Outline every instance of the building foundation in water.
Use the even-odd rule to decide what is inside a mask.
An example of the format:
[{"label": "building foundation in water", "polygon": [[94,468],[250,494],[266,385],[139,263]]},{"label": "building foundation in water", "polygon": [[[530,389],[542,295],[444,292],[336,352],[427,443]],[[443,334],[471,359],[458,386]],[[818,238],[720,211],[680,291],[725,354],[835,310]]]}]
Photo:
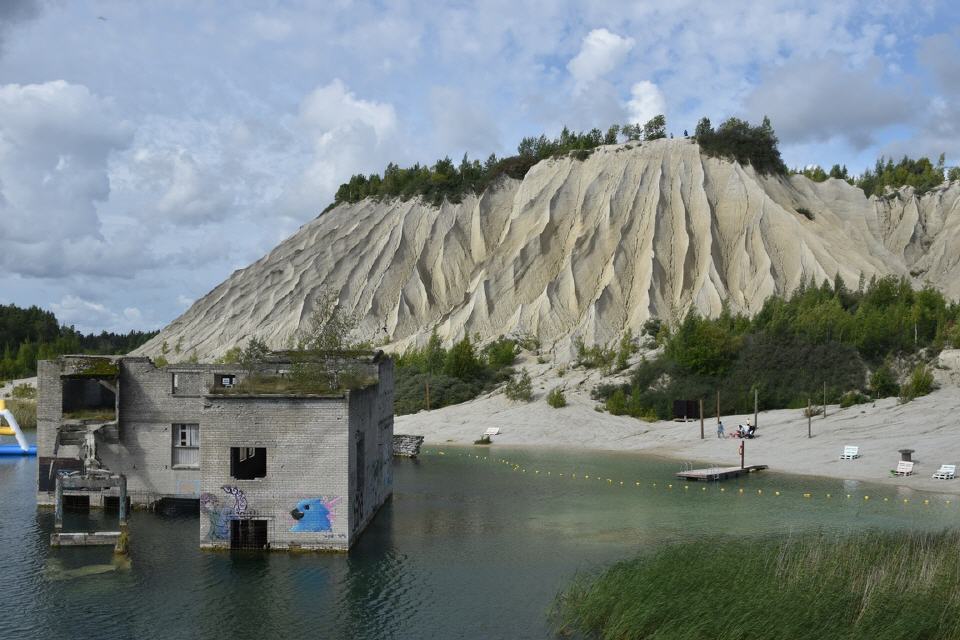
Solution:
[{"label": "building foundation in water", "polygon": [[[391,461],[393,442],[393,365],[384,353],[279,353],[270,354],[254,366],[195,364],[186,363],[159,367],[146,357],[66,356],[38,363],[38,504],[54,506],[57,478],[123,474],[131,507],[152,508],[168,502],[192,501],[200,510],[200,543],[203,548],[348,550],[392,492]],[[94,491],[67,481],[62,488],[64,509],[119,508],[119,490]]]}]

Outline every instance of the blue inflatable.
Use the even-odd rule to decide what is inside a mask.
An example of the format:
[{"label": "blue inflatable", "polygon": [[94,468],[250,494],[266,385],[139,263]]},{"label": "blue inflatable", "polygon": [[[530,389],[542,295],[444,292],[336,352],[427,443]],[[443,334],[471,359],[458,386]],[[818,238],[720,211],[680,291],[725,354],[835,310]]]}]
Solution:
[{"label": "blue inflatable", "polygon": [[28,445],[27,449],[23,449],[18,445],[0,445],[0,456],[36,456],[36,445]]},{"label": "blue inflatable", "polygon": [[[12,413],[7,409],[5,400],[0,399],[0,435],[14,435],[17,441],[17,445],[0,445],[0,456],[36,456],[36,446],[28,443],[17,422]],[[2,423],[5,420],[8,426],[4,427]]]}]

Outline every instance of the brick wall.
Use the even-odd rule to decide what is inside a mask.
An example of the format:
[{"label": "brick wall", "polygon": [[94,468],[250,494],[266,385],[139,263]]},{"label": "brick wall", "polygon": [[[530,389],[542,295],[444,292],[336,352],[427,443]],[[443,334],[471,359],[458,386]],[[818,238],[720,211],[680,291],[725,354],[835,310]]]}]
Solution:
[{"label": "brick wall", "polygon": [[[208,398],[202,412],[201,485],[201,547],[229,547],[229,521],[238,518],[263,519],[267,521],[268,539],[273,548],[347,549],[351,541],[349,526],[350,500],[348,481],[348,413],[346,397],[305,398],[221,396]],[[241,480],[231,477],[230,447],[264,447],[267,451],[267,470],[264,478]],[[298,521],[290,513],[299,508],[306,515]]]}]

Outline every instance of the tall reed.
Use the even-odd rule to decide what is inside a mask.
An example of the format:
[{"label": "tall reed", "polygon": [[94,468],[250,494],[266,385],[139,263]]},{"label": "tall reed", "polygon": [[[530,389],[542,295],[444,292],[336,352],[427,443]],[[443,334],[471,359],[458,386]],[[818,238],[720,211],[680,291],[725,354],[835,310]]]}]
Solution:
[{"label": "tall reed", "polygon": [[605,639],[710,640],[811,640],[838,639],[901,640],[915,638],[930,640],[960,639],[960,531],[938,533],[864,533],[841,536],[824,534],[762,539],[721,539],[672,545],[648,555],[617,563],[598,575],[580,575],[557,598],[550,615],[558,635],[581,634]]}]

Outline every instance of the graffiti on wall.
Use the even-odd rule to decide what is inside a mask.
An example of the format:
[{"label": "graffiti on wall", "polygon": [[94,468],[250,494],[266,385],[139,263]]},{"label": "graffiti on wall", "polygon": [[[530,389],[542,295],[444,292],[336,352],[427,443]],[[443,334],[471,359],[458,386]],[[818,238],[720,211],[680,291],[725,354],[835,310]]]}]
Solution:
[{"label": "graffiti on wall", "polygon": [[291,528],[290,532],[328,532],[332,530],[335,516],[334,509],[341,500],[340,497],[322,497],[308,498],[299,501],[296,506],[290,513],[296,522]]},{"label": "graffiti on wall", "polygon": [[233,497],[233,500],[221,500],[219,496],[205,491],[200,496],[200,510],[208,518],[210,527],[207,536],[209,540],[229,540],[230,528],[230,521],[247,513],[248,502],[244,493],[241,489],[233,486],[225,485],[220,488],[226,494]]}]

